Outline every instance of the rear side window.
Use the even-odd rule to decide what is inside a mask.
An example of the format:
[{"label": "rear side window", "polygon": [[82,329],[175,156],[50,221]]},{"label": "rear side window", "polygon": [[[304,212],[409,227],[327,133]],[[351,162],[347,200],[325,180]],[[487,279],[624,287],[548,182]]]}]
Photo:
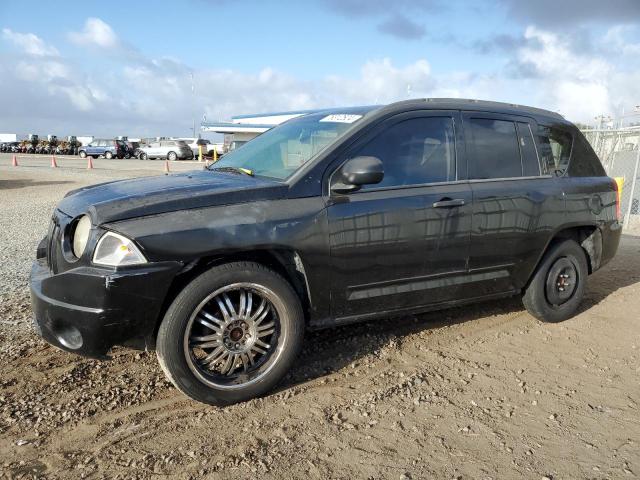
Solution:
[{"label": "rear side window", "polygon": [[606,173],[592,147],[580,132],[574,132],[574,141],[571,154],[571,160],[568,169],[568,174],[573,177],[606,176]]},{"label": "rear side window", "polygon": [[569,164],[573,140],[571,134],[563,130],[547,126],[540,125],[538,129],[538,141],[543,169],[549,174],[560,176],[564,174]]},{"label": "rear side window", "polygon": [[515,122],[510,121],[482,118],[471,118],[468,123],[467,134],[467,139],[470,144],[472,153],[472,160],[469,167],[469,179],[484,179],[522,177],[522,165],[516,132]]},{"label": "rear side window", "polygon": [[353,156],[375,156],[383,162],[384,176],[382,182],[376,185],[364,186],[363,189],[372,188],[417,185],[455,180],[455,145],[453,119],[449,117],[421,117],[403,121],[389,127],[356,152]]},{"label": "rear side window", "polygon": [[522,172],[523,176],[540,176],[540,167],[536,149],[532,132],[528,123],[518,122],[516,125],[518,136],[518,140],[522,157]]}]

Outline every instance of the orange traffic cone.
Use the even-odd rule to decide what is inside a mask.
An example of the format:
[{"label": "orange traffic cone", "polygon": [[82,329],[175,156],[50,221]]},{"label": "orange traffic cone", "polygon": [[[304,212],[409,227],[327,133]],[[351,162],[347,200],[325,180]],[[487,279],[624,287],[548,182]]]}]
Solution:
[{"label": "orange traffic cone", "polygon": [[92,161],[92,157],[89,156],[88,159],[87,165],[87,169],[93,169],[94,167]]},{"label": "orange traffic cone", "polygon": [[55,156],[53,154],[51,157],[51,168],[58,168],[58,167]]},{"label": "orange traffic cone", "polygon": [[170,173],[170,169],[169,162],[168,160],[165,160],[164,171],[166,173]]},{"label": "orange traffic cone", "polygon": [[17,156],[15,155],[13,155],[12,161],[12,165],[13,167],[17,167],[18,165]]}]

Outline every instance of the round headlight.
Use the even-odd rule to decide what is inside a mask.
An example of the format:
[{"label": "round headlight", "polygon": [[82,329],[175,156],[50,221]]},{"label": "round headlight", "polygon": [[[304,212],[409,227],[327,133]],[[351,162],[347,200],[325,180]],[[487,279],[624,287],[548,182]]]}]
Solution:
[{"label": "round headlight", "polygon": [[91,221],[89,215],[83,215],[77,222],[73,234],[73,252],[76,257],[80,258],[84,252],[87,244],[90,232],[91,226]]}]

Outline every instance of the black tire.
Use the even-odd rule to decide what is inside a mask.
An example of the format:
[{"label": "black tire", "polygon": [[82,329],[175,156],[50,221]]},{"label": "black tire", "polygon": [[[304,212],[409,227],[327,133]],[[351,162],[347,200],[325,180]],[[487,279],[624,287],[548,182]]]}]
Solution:
[{"label": "black tire", "polygon": [[140,157],[139,155],[140,160],[148,160],[148,155],[145,153],[144,152],[140,153]]},{"label": "black tire", "polygon": [[113,156],[112,152],[108,151],[104,153],[104,155],[106,159],[112,159],[113,157]]},{"label": "black tire", "polygon": [[522,298],[524,306],[533,317],[545,322],[561,322],[574,316],[582,301],[584,295],[588,273],[587,256],[579,244],[572,240],[565,240],[553,243],[543,257],[535,271],[529,284],[526,288]]},{"label": "black tire", "polygon": [[[221,406],[243,401],[262,395],[274,388],[290,369],[302,346],[304,333],[304,319],[300,300],[288,282],[276,273],[260,264],[249,262],[235,262],[214,267],[196,278],[180,292],[168,309],[160,326],[157,338],[157,355],[161,367],[171,382],[188,397],[204,403]],[[273,326],[269,337],[264,337],[270,345],[257,361],[251,347],[246,351],[252,356],[250,367],[242,357],[245,371],[236,376],[228,376],[238,368],[243,369],[239,356],[225,350],[227,339],[234,343],[231,321],[224,315],[225,326],[217,325],[221,332],[230,332],[224,341],[211,346],[210,350],[219,349],[226,356],[217,365],[227,362],[234,365],[231,372],[215,372],[202,366],[202,355],[198,358],[191,344],[192,340],[205,340],[204,337],[191,337],[197,327],[203,332],[199,315],[204,309],[211,313],[215,307],[214,299],[226,294],[224,289],[250,289],[255,287],[256,305],[261,294],[272,308],[266,308]],[[242,318],[242,304],[240,299],[237,314],[230,315],[229,319]],[[245,292],[245,305],[249,311],[249,317],[254,312]],[[204,352],[210,358],[216,353]],[[230,290],[227,299],[233,295],[234,290]],[[252,341],[251,335],[247,334],[248,343]],[[205,335],[216,330],[205,330]],[[217,315],[221,319],[222,308]],[[264,327],[256,327],[255,333]],[[261,335],[255,335],[256,343]],[[260,306],[256,310],[266,311]],[[239,338],[244,339],[241,330]]]},{"label": "black tire", "polygon": [[85,151],[83,150],[82,149],[79,153],[80,158],[84,159],[85,157],[86,159],[87,155]]},{"label": "black tire", "polygon": [[167,159],[170,161],[176,161],[178,158],[177,154],[175,152],[171,151],[167,153]]},{"label": "black tire", "polygon": [[92,155],[93,160],[94,159],[98,159],[99,157],[99,155]]}]

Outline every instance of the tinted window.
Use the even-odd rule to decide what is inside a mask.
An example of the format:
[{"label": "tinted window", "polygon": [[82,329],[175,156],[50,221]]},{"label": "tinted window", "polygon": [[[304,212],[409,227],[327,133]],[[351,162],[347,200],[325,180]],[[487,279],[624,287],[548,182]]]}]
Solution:
[{"label": "tinted window", "polygon": [[571,153],[572,143],[572,138],[569,133],[556,128],[540,125],[538,129],[538,135],[539,151],[543,167],[546,171],[546,173],[553,174],[560,176],[565,172],[568,166]]},{"label": "tinted window", "polygon": [[571,154],[572,159],[569,165],[568,172],[569,176],[578,176],[582,177],[589,176],[605,176],[606,173],[592,147],[580,132],[574,133],[574,141]]},{"label": "tinted window", "polygon": [[518,140],[522,157],[522,162],[523,176],[536,176],[540,175],[540,168],[533,137],[529,124],[520,122],[518,122],[517,125]]},{"label": "tinted window", "polygon": [[375,188],[406,185],[414,185],[455,180],[455,146],[453,120],[448,117],[425,117],[407,120],[391,126],[377,136],[352,156],[375,156],[383,162],[384,172],[384,177],[381,183],[363,188]]},{"label": "tinted window", "polygon": [[500,120],[480,118],[470,118],[467,138],[472,154],[471,162],[469,166],[469,175],[470,179],[509,178],[522,176],[522,166],[514,122]]}]

